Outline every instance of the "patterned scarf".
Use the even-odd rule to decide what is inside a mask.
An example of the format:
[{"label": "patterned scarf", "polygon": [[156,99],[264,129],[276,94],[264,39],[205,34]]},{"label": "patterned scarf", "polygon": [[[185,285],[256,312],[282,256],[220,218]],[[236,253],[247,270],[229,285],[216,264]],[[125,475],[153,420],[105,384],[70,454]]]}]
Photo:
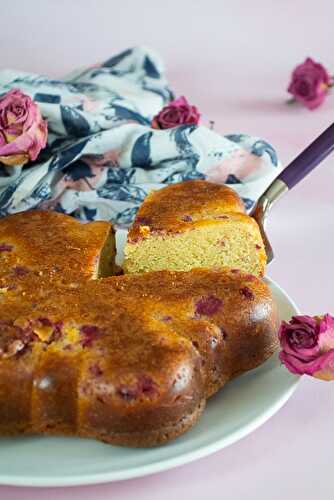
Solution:
[{"label": "patterned scarf", "polygon": [[55,80],[42,76],[8,70],[0,71],[0,94],[14,88],[19,88],[39,104],[43,117],[47,119],[49,132],[48,144],[36,161],[23,167],[0,167],[0,216],[34,208],[51,209],[72,215],[82,220],[110,220],[118,227],[127,227],[133,219],[138,207],[151,189],[159,189],[170,183],[175,183],[190,179],[202,179],[230,185],[243,199],[248,211],[281,169],[275,151],[266,141],[243,134],[221,135],[204,126],[186,125],[164,130],[157,130],[150,127],[152,118],[174,97],[166,81],[161,59],[149,49],[139,47],[122,52],[103,63],[73,73],[62,80]]}]

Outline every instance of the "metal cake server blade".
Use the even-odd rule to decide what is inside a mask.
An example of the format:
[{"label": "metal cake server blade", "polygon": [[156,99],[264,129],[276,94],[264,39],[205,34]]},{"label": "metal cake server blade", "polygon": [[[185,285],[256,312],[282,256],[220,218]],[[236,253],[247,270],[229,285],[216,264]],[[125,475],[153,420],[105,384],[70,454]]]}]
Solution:
[{"label": "metal cake server blade", "polygon": [[285,168],[271,184],[259,199],[257,203],[250,214],[257,222],[264,242],[267,259],[267,264],[273,260],[274,256],[273,250],[265,231],[266,220],[272,205],[285,193],[291,189],[324,160],[330,153],[334,151],[334,123],[333,123]]}]

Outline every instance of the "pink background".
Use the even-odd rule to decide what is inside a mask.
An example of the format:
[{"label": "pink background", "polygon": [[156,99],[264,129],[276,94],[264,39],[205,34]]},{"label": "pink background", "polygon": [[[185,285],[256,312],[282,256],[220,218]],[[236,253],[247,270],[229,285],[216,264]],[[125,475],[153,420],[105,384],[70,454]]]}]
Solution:
[{"label": "pink background", "polygon": [[[202,110],[208,120],[215,120],[215,129],[223,133],[245,132],[263,137],[275,146],[282,161],[287,163],[318,134],[333,121],[334,91],[321,108],[315,111],[285,105],[285,90],[292,67],[309,55],[320,61],[334,72],[333,32],[334,0],[302,1],[197,1],[191,0],[138,2],[102,0],[98,1],[32,0],[25,2],[13,0],[2,5],[0,24],[0,66],[45,73],[57,77],[75,67],[105,59],[116,52],[130,46],[144,44],[155,48],[165,59],[170,82],[177,92],[185,95]],[[190,465],[145,478],[98,486],[64,489],[24,489],[0,487],[0,498],[4,500],[103,499],[107,498],[147,500],[172,498],[254,500],[308,499],[333,497],[333,438],[334,393],[332,385],[305,378],[288,404],[266,424],[247,438],[220,452]],[[283,286],[305,313],[334,312],[333,278],[334,214],[334,155],[274,207],[270,220],[269,231],[277,258],[270,267],[269,274]]]}]

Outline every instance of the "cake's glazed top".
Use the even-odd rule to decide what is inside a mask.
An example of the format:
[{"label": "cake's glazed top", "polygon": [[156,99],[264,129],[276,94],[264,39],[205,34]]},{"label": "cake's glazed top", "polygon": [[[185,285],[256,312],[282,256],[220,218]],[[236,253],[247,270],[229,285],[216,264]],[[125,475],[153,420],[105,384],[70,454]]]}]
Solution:
[{"label": "cake's glazed top", "polygon": [[160,232],[175,233],[185,231],[192,225],[205,220],[222,220],[230,215],[236,214],[240,217],[246,217],[243,203],[236,192],[232,189],[225,185],[220,185],[201,180],[192,180],[170,185],[163,189],[150,193],[146,198],[144,202],[139,209],[132,228],[130,229],[128,241],[136,241],[147,236],[152,232]]}]

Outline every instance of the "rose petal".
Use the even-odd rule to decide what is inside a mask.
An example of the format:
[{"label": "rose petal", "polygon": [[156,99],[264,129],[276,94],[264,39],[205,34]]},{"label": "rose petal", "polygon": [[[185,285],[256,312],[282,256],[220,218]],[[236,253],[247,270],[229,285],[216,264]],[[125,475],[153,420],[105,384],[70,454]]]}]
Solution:
[{"label": "rose petal", "polygon": [[183,96],[181,96],[179,97],[170,103],[170,106],[187,106],[189,105],[187,99]]},{"label": "rose petal", "polygon": [[320,358],[317,359],[318,363],[313,372],[312,375],[316,378],[322,379],[327,381],[334,380],[334,349],[332,349],[327,352],[323,354]]},{"label": "rose petal", "polygon": [[5,145],[0,147],[0,155],[2,157],[20,154],[24,154],[28,153],[30,160],[35,160],[37,157],[41,149],[46,146],[47,130],[47,126],[46,122],[42,121],[41,123],[34,123],[31,128],[11,142]]},{"label": "rose petal", "polygon": [[22,165],[26,164],[29,160],[29,156],[25,154],[17,154],[19,155],[1,156],[0,154],[0,163],[2,163],[8,166],[15,166]]},{"label": "rose petal", "polygon": [[6,144],[6,140],[4,135],[0,129],[0,148],[4,145]]},{"label": "rose petal", "polygon": [[327,314],[320,320],[319,329],[319,346],[321,351],[324,352],[334,348],[334,317],[328,314]]},{"label": "rose petal", "polygon": [[315,318],[311,316],[307,315],[297,315],[292,318],[293,323],[302,324],[306,324],[312,328],[316,328],[317,322]]},{"label": "rose petal", "polygon": [[279,354],[279,358],[280,360],[290,372],[299,375],[305,374],[304,369],[305,363],[301,361],[293,356],[283,351],[282,350]]},{"label": "rose petal", "polygon": [[318,378],[322,378],[328,380],[334,379],[334,348],[326,353],[323,354],[314,360],[307,362],[302,361],[296,357],[288,354],[284,352],[280,352],[279,357],[281,361],[286,367],[289,371],[295,374],[302,375],[304,374]]}]

